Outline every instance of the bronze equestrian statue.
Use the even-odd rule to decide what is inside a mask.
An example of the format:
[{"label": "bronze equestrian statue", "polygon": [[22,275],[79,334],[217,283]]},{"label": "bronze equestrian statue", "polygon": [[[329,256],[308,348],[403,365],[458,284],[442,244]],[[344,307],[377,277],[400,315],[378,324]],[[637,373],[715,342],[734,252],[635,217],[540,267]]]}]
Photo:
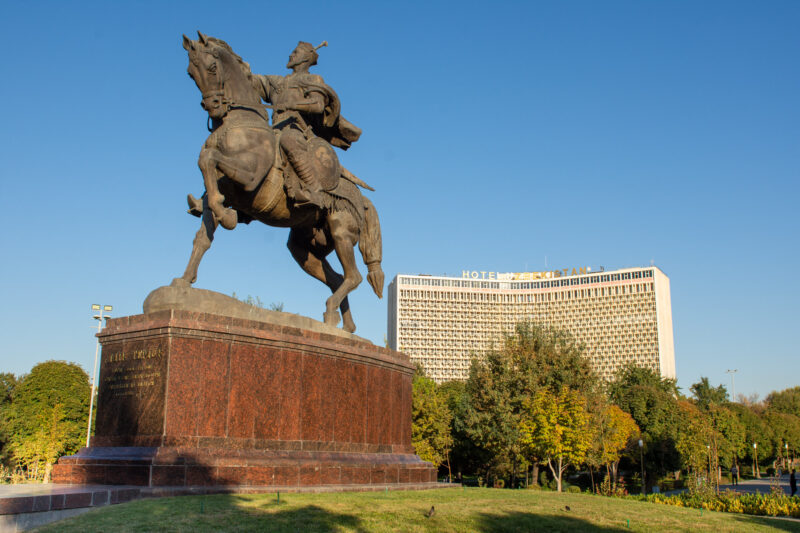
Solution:
[{"label": "bronze equestrian statue", "polygon": [[[239,222],[248,223],[254,220],[273,226],[290,228],[288,247],[296,261],[307,273],[325,283],[333,293],[326,301],[325,324],[338,326],[340,308],[344,331],[355,332],[347,295],[363,281],[356,265],[354,248],[357,243],[368,270],[367,279],[378,297],[382,296],[384,274],[381,268],[382,242],[378,215],[372,203],[360,193],[359,187],[373,190],[341,165],[332,145],[346,150],[362,131],[341,117],[339,97],[321,78],[307,71],[317,60],[317,50],[308,43],[300,42],[286,65],[293,71],[287,76],[260,76],[252,74],[248,65],[224,41],[198,33],[199,39],[195,41],[183,36],[183,46],[189,54],[188,72],[202,93],[202,106],[208,113],[211,132],[200,153],[198,164],[202,172],[206,191],[200,201],[189,195],[189,212],[203,219],[195,238],[189,262],[183,276],[173,281],[174,286],[195,283],[200,260],[209,248],[218,224],[231,231]],[[333,270],[326,258],[334,249],[343,269],[343,275]],[[273,109],[273,125],[269,124],[266,107]],[[273,105],[263,105],[261,98]]]}]

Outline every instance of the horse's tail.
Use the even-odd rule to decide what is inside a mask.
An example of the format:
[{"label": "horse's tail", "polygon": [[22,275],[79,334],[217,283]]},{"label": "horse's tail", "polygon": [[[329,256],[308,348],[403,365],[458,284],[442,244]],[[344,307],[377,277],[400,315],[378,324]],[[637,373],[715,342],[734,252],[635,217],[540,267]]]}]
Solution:
[{"label": "horse's tail", "polygon": [[383,286],[384,284],[384,274],[381,267],[382,255],[382,240],[379,220],[377,212],[370,200],[363,196],[363,201],[366,209],[365,214],[365,223],[362,229],[359,241],[359,249],[362,255],[364,262],[368,268],[367,280],[377,296],[382,299]]}]

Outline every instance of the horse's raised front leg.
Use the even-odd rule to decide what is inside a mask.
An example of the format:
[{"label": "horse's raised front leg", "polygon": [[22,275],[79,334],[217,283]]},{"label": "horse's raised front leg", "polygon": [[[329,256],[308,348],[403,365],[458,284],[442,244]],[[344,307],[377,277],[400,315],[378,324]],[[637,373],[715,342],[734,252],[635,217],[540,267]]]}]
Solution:
[{"label": "horse's raised front leg", "polygon": [[193,241],[193,246],[189,261],[185,271],[182,277],[173,280],[173,285],[181,285],[188,286],[196,281],[199,265],[202,258],[205,253],[210,247],[217,225],[217,221],[208,204],[208,196],[203,198],[203,211],[201,225]]},{"label": "horse's raised front leg", "polygon": [[[328,217],[328,223],[335,251],[343,269],[344,277],[343,281],[326,302],[326,311],[323,316],[326,324],[336,326],[339,321],[339,314],[337,308],[345,302],[347,295],[357,287],[363,279],[356,265],[354,250],[358,237],[358,227],[356,222],[347,211],[332,212]],[[355,330],[355,326],[350,318],[350,325],[345,321],[344,329],[351,332]],[[349,304],[345,313],[349,315]]]},{"label": "horse's raised front leg", "polygon": [[[344,277],[333,269],[325,257],[333,250],[333,246],[312,246],[313,237],[311,230],[293,228],[290,233],[287,245],[293,257],[303,270],[313,277],[321,281],[330,288],[331,292],[335,293],[343,283]],[[345,295],[339,307],[342,313],[343,329],[351,334],[356,328],[352,318],[347,297]]]},{"label": "horse's raised front leg", "polygon": [[212,148],[205,147],[201,152],[198,161],[198,165],[203,175],[208,201],[208,205],[217,221],[226,229],[230,230],[234,229],[237,223],[237,215],[235,210],[224,207],[223,203],[225,198],[219,190],[218,183],[221,174],[217,167],[218,161],[216,156],[218,151]]}]

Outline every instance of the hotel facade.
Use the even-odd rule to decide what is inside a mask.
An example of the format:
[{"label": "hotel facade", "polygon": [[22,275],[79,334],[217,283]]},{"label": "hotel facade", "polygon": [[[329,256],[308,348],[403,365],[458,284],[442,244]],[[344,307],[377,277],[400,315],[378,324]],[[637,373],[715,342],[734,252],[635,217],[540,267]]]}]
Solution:
[{"label": "hotel facade", "polygon": [[544,272],[504,273],[480,271],[462,271],[462,278],[398,274],[389,285],[388,312],[388,340],[390,348],[406,353],[436,381],[466,380],[471,358],[499,345],[519,322],[533,322],[567,331],[586,348],[585,355],[602,379],[611,379],[618,369],[630,363],[655,370],[663,377],[675,378],[675,366],[669,278],[656,266],[594,272],[587,268]]}]

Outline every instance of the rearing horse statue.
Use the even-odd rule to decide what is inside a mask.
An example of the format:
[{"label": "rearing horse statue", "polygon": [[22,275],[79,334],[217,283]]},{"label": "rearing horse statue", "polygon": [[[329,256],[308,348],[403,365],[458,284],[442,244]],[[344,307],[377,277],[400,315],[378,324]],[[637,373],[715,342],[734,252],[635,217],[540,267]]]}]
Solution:
[{"label": "rearing horse statue", "polygon": [[[202,173],[206,192],[202,200],[202,222],[194,240],[191,255],[183,276],[174,280],[173,285],[189,285],[196,281],[199,263],[210,246],[218,224],[231,231],[240,222],[258,221],[271,226],[291,228],[287,245],[296,262],[310,275],[326,284],[333,292],[326,302],[324,323],[338,326],[340,308],[344,331],[355,332],[347,296],[363,281],[356,265],[354,248],[357,243],[368,270],[367,279],[377,296],[382,297],[384,274],[381,268],[382,242],[378,215],[372,203],[360,193],[358,186],[370,188],[343,167],[336,187],[326,192],[325,208],[310,204],[299,205],[287,196],[284,183],[287,167],[278,163],[282,159],[281,149],[253,81],[249,67],[224,41],[198,33],[199,39],[195,41],[183,36],[183,45],[189,56],[188,72],[202,93],[202,107],[208,112],[211,132],[200,153],[198,164]],[[343,275],[333,270],[326,258],[334,249],[343,269]]]}]

